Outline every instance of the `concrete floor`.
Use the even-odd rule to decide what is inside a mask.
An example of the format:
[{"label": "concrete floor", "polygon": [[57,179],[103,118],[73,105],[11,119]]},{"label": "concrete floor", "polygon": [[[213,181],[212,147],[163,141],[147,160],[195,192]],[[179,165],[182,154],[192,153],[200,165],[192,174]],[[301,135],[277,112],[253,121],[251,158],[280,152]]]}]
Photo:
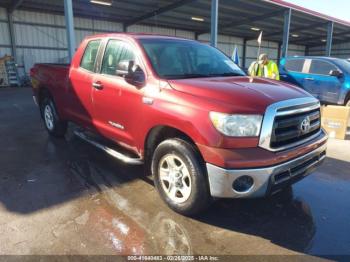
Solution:
[{"label": "concrete floor", "polygon": [[291,190],[267,199],[251,200],[222,200],[215,203],[210,210],[198,219],[185,218],[169,210],[160,199],[150,180],[143,176],[143,168],[123,165],[98,150],[69,134],[65,141],[49,138],[41,122],[37,108],[33,104],[30,89],[0,89],[0,254],[189,254],[209,254],[213,255],[248,254],[271,254],[350,255],[350,141],[331,140],[326,160],[323,166],[316,172],[295,185]]}]

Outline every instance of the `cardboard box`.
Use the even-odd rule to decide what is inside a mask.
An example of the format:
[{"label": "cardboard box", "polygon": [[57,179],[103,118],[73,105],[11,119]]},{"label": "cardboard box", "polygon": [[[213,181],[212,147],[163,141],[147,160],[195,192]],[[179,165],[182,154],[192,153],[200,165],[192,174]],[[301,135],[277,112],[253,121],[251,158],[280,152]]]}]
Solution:
[{"label": "cardboard box", "polygon": [[322,126],[327,132],[330,138],[345,139],[346,139],[349,120],[350,118],[350,107],[340,106],[332,106],[328,105],[330,106],[322,106],[321,108],[322,122]]}]

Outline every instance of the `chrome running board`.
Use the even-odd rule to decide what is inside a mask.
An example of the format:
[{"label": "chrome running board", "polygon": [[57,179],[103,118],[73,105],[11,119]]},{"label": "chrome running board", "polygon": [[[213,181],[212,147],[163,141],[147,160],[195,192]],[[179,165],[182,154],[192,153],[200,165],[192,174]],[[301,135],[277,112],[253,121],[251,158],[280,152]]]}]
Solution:
[{"label": "chrome running board", "polygon": [[133,158],[128,156],[113,149],[94,140],[88,136],[83,132],[79,131],[75,130],[77,131],[74,131],[74,134],[83,140],[98,148],[102,150],[113,157],[125,163],[135,165],[142,165],[143,163],[142,159],[140,158]]}]

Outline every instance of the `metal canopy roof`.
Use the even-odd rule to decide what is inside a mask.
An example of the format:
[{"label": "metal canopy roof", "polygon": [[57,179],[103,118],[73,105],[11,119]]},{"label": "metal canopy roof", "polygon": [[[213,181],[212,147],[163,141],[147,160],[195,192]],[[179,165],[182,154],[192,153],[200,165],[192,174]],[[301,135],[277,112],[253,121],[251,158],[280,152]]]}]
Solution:
[{"label": "metal canopy roof", "polygon": [[[283,15],[285,11],[291,8],[292,12],[289,43],[310,46],[326,45],[323,41],[327,38],[327,24],[330,20],[334,22],[333,44],[346,42],[350,42],[350,23],[314,12],[279,0],[219,0],[219,33],[227,35],[242,37],[249,40],[257,38],[258,32],[251,30],[252,26],[264,30],[263,39],[282,43],[283,27]],[[93,4],[88,0],[73,0],[74,15],[78,16],[115,21],[123,23],[125,27],[140,23],[162,27],[168,27],[193,31],[197,33],[197,35],[210,32],[210,20],[211,0],[114,0],[112,6],[105,6]],[[63,14],[63,0],[50,0],[46,1],[34,0],[2,0],[0,6],[13,10],[16,8],[21,9],[58,13]],[[203,22],[193,21],[191,17],[204,18]]]}]

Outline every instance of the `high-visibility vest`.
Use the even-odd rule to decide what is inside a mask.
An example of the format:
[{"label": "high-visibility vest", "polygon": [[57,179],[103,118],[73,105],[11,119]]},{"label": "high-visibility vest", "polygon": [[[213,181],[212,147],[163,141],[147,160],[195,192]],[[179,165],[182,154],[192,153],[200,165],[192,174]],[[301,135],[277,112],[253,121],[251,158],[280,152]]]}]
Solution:
[{"label": "high-visibility vest", "polygon": [[249,68],[248,71],[251,76],[258,76],[272,79],[279,80],[280,80],[279,72],[278,67],[276,63],[270,60],[269,61],[266,65],[262,66],[257,63],[258,62],[253,62]]}]

